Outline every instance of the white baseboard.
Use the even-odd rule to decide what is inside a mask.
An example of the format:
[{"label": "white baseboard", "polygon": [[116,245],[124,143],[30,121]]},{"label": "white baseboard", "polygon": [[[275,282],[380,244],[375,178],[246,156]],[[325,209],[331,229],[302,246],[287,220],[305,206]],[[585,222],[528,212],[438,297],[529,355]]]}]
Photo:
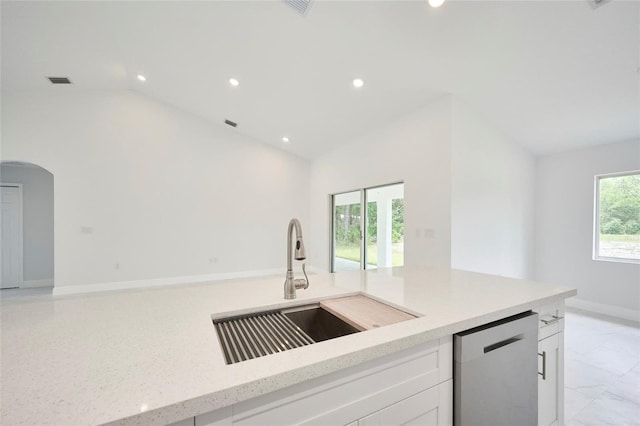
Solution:
[{"label": "white baseboard", "polygon": [[172,285],[189,284],[220,281],[234,279],[243,278],[264,277],[282,275],[284,281],[286,268],[275,269],[248,271],[211,274],[190,276],[150,279],[129,281],[109,282],[81,285],[59,285],[53,288],[53,296],[120,290],[146,288]]},{"label": "white baseboard", "polygon": [[35,280],[23,281],[22,286],[21,284],[20,288],[32,288],[49,287],[53,287],[54,285],[54,280],[52,279],[45,279],[41,280]]},{"label": "white baseboard", "polygon": [[614,317],[633,321],[640,322],[640,311],[620,307],[612,305],[603,304],[582,299],[574,298],[565,299],[566,306],[602,314]]}]

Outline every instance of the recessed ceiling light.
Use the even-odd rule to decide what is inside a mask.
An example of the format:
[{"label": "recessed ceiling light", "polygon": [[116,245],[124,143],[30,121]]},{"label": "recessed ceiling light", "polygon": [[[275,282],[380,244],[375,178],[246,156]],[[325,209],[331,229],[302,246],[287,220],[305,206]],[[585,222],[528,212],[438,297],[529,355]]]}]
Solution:
[{"label": "recessed ceiling light", "polygon": [[354,87],[359,88],[363,87],[364,83],[363,79],[357,78],[352,81]]},{"label": "recessed ceiling light", "polygon": [[434,8],[441,7],[445,0],[428,0],[429,5]]},{"label": "recessed ceiling light", "polygon": [[137,76],[138,80],[143,82],[146,81],[146,77],[144,75],[138,74]]},{"label": "recessed ceiling light", "polygon": [[229,78],[229,83],[230,85],[235,87],[239,86],[239,81],[237,79],[233,78]]},{"label": "recessed ceiling light", "polygon": [[282,136],[282,141],[286,143],[288,143],[290,141],[288,137],[284,136],[283,138]]}]

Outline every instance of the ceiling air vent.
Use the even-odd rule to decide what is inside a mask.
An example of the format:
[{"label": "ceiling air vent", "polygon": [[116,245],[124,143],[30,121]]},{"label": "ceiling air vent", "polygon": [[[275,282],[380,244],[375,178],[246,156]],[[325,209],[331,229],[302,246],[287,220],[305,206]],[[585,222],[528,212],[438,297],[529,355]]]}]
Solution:
[{"label": "ceiling air vent", "polygon": [[230,126],[235,128],[236,126],[237,128],[237,123],[231,121],[227,119],[225,119],[225,124],[229,125]]},{"label": "ceiling air vent", "polygon": [[71,82],[68,77],[47,77],[53,85],[54,84],[71,84]]},{"label": "ceiling air vent", "polygon": [[304,16],[307,12],[312,2],[312,0],[284,0],[285,2],[299,13]]}]

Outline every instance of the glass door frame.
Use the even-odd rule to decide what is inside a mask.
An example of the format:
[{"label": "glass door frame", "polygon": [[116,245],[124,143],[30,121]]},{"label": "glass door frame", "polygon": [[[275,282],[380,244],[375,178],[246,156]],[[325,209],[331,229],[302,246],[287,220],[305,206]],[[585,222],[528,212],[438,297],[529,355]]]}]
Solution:
[{"label": "glass door frame", "polygon": [[334,193],[329,195],[331,208],[330,211],[331,235],[330,252],[330,272],[335,272],[336,231],[335,220],[336,196],[344,194],[359,192],[360,194],[360,212],[361,210],[360,221],[360,270],[362,270],[366,251],[364,233],[364,227],[366,223],[366,210],[363,212],[362,206],[365,201],[365,194],[364,189],[357,189],[355,190],[345,191]]},{"label": "glass door frame", "polygon": [[349,193],[360,192],[360,209],[361,213],[360,222],[360,266],[359,270],[366,270],[367,266],[366,262],[367,256],[367,240],[368,208],[367,191],[373,189],[396,185],[404,184],[403,180],[394,182],[346,191],[339,192],[330,194],[330,241],[330,273],[335,272],[335,258],[336,238],[335,219],[334,215],[336,206],[335,201],[336,196]]}]

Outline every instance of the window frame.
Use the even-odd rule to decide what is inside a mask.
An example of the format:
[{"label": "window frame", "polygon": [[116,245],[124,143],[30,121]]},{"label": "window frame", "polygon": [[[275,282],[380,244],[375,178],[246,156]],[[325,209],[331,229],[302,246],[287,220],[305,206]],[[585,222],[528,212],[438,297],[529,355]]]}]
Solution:
[{"label": "window frame", "polygon": [[361,215],[360,220],[360,266],[359,270],[367,270],[366,258],[367,256],[367,244],[366,237],[367,231],[366,227],[368,222],[367,191],[378,188],[397,185],[405,185],[405,181],[397,181],[389,183],[338,192],[329,194],[329,210],[330,232],[330,257],[329,264],[331,273],[335,273],[335,245],[336,239],[335,219],[334,214],[336,205],[335,200],[336,196],[349,193],[360,192]]},{"label": "window frame", "polygon": [[634,175],[640,175],[640,170],[629,171],[595,175],[594,180],[594,211],[593,246],[593,260],[600,261],[637,264],[640,264],[640,259],[625,258],[619,257],[600,256],[600,181],[604,179],[627,176]]}]

